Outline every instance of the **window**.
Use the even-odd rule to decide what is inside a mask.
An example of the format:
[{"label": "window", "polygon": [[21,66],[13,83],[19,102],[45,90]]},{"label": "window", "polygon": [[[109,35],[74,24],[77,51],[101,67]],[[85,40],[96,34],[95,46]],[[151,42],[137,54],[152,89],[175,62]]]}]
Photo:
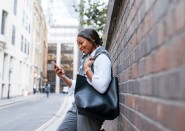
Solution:
[{"label": "window", "polygon": [[28,24],[28,33],[30,34],[31,33],[30,28],[30,24]]},{"label": "window", "polygon": [[14,25],[12,25],[12,45],[15,45],[15,30],[16,30]]},{"label": "window", "polygon": [[23,46],[24,42],[24,38],[25,37],[21,36],[21,52],[23,52],[23,50],[24,44]]},{"label": "window", "polygon": [[1,29],[1,34],[4,35],[5,33],[5,31],[6,21],[8,13],[4,10],[2,12],[2,16]]},{"label": "window", "polygon": [[27,53],[29,56],[29,49],[30,45],[28,41],[27,45],[28,43],[28,48]]},{"label": "window", "polygon": [[25,55],[26,54],[27,46],[27,40],[25,38],[24,50]]},{"label": "window", "polygon": [[22,17],[22,24],[24,27],[25,19],[25,12],[23,10]]},{"label": "window", "polygon": [[15,16],[16,15],[17,9],[17,0],[14,0],[13,8],[13,12]]}]

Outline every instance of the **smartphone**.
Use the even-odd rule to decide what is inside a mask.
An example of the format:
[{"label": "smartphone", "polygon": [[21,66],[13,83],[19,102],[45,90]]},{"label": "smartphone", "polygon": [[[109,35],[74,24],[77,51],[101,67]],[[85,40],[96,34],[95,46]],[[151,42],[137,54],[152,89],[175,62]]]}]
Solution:
[{"label": "smartphone", "polygon": [[52,64],[60,69],[62,69],[53,61],[50,63]]},{"label": "smartphone", "polygon": [[62,70],[63,74],[64,73],[66,72],[53,61],[50,63],[52,64],[61,70]]}]

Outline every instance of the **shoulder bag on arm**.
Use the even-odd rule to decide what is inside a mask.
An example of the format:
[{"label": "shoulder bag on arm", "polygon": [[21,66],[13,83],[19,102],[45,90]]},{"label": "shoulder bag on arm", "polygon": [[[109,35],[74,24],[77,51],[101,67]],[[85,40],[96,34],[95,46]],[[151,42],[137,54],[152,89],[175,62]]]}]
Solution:
[{"label": "shoulder bag on arm", "polygon": [[[112,120],[118,116],[119,114],[119,99],[118,86],[118,82],[117,77],[113,77],[112,68],[111,71],[111,76],[112,78],[108,88],[106,92],[102,94],[100,93],[90,85],[87,81],[85,76],[81,75],[77,75],[75,91],[75,103],[77,107],[78,111],[78,114],[87,116],[101,119],[106,120]],[[97,58],[99,54],[104,53],[106,52],[101,52],[97,55],[95,55],[95,58]]]}]

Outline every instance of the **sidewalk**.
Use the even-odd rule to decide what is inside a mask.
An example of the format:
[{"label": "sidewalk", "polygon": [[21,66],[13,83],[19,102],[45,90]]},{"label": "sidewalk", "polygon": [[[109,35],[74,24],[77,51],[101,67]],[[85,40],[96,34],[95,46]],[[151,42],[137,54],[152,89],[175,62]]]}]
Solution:
[{"label": "sidewalk", "polygon": [[0,100],[0,108],[6,107],[11,105],[23,102],[26,100],[33,98],[39,95],[30,95],[28,96],[20,96],[8,99],[4,99]]},{"label": "sidewalk", "polygon": [[73,99],[74,101],[74,96],[72,95],[67,95],[65,98],[63,103],[57,113],[47,122],[39,128],[34,131],[55,131],[61,123],[64,118],[66,113],[68,110],[72,105]]},{"label": "sidewalk", "polygon": [[[56,130],[62,121],[65,116],[66,113],[71,106],[74,99],[74,96],[72,95],[67,95],[64,99],[64,101],[57,113],[47,122],[43,125],[34,131],[52,131]],[[45,98],[45,94],[42,95],[38,94],[40,95],[35,94],[37,95],[21,96],[13,98],[0,100],[0,108],[2,108],[13,105],[14,104],[21,103],[29,99],[31,99],[35,97],[42,97],[44,96]]]}]

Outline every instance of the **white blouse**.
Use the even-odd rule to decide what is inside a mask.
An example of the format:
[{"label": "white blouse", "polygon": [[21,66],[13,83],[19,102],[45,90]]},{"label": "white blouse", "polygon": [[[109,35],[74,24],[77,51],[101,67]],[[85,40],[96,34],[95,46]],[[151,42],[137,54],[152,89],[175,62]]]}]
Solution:
[{"label": "white blouse", "polygon": [[[93,64],[94,68],[94,73],[92,78],[92,82],[87,78],[88,83],[94,87],[97,91],[103,94],[106,91],[111,80],[111,62],[109,58],[104,54],[103,53],[99,55],[96,59]],[[72,80],[72,84],[70,88],[70,90],[73,90],[74,92],[76,81],[77,80]],[[99,47],[97,49],[92,52],[90,56],[94,56],[96,51]]]}]

